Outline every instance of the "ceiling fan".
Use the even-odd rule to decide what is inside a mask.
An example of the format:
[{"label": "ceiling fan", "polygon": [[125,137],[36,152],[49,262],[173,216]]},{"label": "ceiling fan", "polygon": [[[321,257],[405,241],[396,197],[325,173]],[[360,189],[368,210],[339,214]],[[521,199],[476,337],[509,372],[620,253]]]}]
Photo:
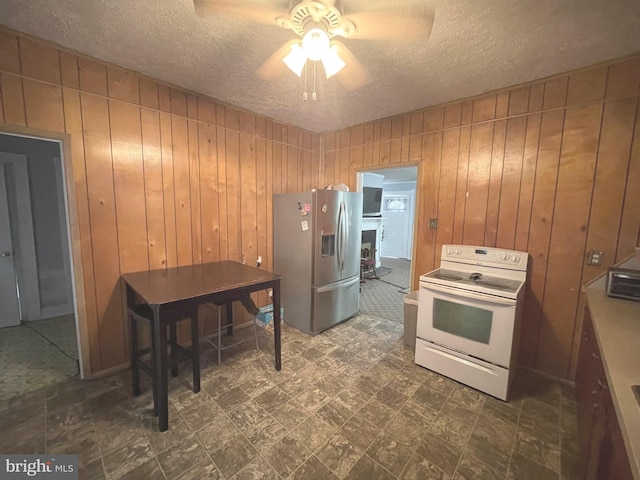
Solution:
[{"label": "ceiling fan", "polygon": [[250,21],[292,30],[297,36],[276,50],[256,71],[257,76],[267,81],[276,79],[286,72],[285,66],[300,77],[308,62],[321,63],[327,79],[334,76],[346,90],[356,90],[371,81],[368,70],[337,36],[347,40],[357,39],[407,42],[428,38],[433,24],[433,12],[417,1],[402,6],[390,1],[386,7],[345,14],[341,0],[290,0],[287,12],[272,7],[250,1],[226,0],[193,0],[196,13],[203,18],[221,15],[229,15]]}]

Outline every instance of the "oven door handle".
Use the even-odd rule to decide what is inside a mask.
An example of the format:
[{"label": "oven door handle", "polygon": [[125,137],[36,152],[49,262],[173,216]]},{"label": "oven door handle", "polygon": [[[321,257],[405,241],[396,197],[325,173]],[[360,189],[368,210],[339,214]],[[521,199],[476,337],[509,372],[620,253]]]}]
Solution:
[{"label": "oven door handle", "polygon": [[488,303],[512,306],[516,305],[516,300],[492,296],[491,295],[481,294],[466,290],[439,285],[431,284],[425,285],[421,283],[421,288],[424,288],[428,290],[436,291],[450,294],[456,296],[467,298],[478,299]]}]

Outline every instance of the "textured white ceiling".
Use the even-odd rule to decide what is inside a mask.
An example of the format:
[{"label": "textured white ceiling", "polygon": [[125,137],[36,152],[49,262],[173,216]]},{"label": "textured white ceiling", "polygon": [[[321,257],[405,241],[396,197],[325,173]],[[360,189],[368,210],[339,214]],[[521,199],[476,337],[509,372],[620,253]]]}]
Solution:
[{"label": "textured white ceiling", "polygon": [[[640,0],[423,0],[435,13],[432,36],[423,44],[361,40],[343,41],[371,73],[372,83],[356,91],[346,92],[335,79],[317,79],[318,101],[302,100],[303,81],[291,73],[277,81],[267,82],[256,77],[254,70],[279,47],[294,36],[291,31],[226,16],[206,20],[196,16],[191,0],[0,0],[0,24],[100,59],[129,68],[158,79],[274,119],[319,133],[478,94],[640,52]],[[343,0],[345,13],[417,2],[393,0]],[[253,2],[287,10],[287,0],[263,1]]]}]

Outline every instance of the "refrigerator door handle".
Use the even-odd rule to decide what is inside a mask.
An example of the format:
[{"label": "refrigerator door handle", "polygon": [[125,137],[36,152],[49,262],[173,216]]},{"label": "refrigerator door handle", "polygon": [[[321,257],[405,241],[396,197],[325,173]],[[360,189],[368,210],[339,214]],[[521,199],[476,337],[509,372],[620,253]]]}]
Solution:
[{"label": "refrigerator door handle", "polygon": [[[344,225],[344,232],[343,257],[346,257],[346,253],[348,249],[348,245],[350,236],[349,220],[347,207],[345,202],[343,202],[343,207],[344,213],[343,217]],[[344,270],[344,264],[347,258],[343,258],[342,270]]]},{"label": "refrigerator door handle", "polygon": [[358,276],[356,276],[348,280],[336,284],[332,284],[327,286],[318,287],[316,290],[317,293],[323,293],[341,289],[351,286],[356,283],[360,280]]},{"label": "refrigerator door handle", "polygon": [[343,227],[342,219],[343,215],[342,204],[340,202],[338,212],[337,230],[336,253],[337,253],[336,257],[338,269],[341,273],[342,269],[342,225]]}]

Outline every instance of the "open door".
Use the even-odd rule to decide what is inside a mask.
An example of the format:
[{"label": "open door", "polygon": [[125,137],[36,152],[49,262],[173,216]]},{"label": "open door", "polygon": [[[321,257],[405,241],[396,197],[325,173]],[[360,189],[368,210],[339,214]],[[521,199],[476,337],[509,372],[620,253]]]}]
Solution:
[{"label": "open door", "polygon": [[11,234],[5,167],[0,163],[0,327],[14,326],[20,324],[20,313],[15,269],[13,248]]}]

